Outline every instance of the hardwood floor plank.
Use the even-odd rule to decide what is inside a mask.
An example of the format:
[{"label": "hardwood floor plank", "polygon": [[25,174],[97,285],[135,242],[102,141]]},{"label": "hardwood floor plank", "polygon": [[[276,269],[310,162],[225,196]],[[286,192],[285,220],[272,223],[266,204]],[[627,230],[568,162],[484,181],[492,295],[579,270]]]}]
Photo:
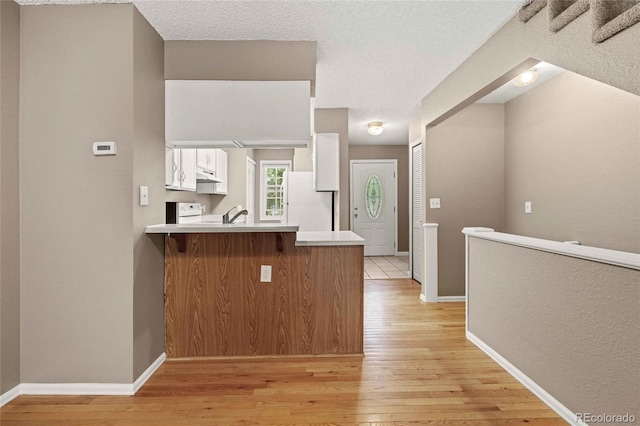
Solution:
[{"label": "hardwood floor plank", "polygon": [[[312,425],[325,424],[374,426],[397,425],[454,425],[501,426],[529,424],[543,426],[565,425],[564,421],[493,361],[464,337],[464,303],[424,304],[418,300],[420,287],[408,279],[365,282],[364,356],[319,357],[307,356],[176,360],[166,361],[134,397],[109,396],[20,396],[0,410],[1,426],[66,425],[111,426],[140,425],[158,426],[241,425]],[[334,321],[324,324],[316,318],[305,317],[305,306],[298,309],[282,309],[282,316],[268,326],[281,327],[277,345],[292,347],[286,324],[289,320],[307,325],[305,337],[295,345],[310,345],[319,326],[343,337],[349,333],[344,324]],[[341,305],[349,295],[340,291],[326,301],[309,284],[293,291],[278,292],[280,298],[300,297],[308,305],[323,303]],[[242,337],[256,345],[260,345],[260,328]],[[259,288],[244,288],[247,297],[260,299]],[[259,312],[244,311],[251,324],[259,320]],[[194,332],[199,332],[194,318]]]}]

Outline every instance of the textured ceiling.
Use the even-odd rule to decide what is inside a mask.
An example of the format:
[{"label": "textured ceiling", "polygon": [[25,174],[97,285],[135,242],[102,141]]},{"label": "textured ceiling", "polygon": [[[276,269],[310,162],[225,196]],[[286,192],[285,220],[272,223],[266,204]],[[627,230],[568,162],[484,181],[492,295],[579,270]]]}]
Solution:
[{"label": "textured ceiling", "polygon": [[[202,0],[197,1],[133,0],[134,4],[165,40],[317,40],[316,108],[349,107],[349,135],[351,144],[406,144],[408,140],[408,124],[420,114],[420,100],[514,15],[522,4],[523,0],[371,1],[342,0],[338,1],[282,1],[260,0],[256,1]],[[375,137],[367,134],[366,126],[369,121],[381,121],[386,125],[383,134]],[[20,4],[66,3],[100,3],[104,1],[48,0],[20,0]],[[111,0],[104,3],[120,2]]]}]

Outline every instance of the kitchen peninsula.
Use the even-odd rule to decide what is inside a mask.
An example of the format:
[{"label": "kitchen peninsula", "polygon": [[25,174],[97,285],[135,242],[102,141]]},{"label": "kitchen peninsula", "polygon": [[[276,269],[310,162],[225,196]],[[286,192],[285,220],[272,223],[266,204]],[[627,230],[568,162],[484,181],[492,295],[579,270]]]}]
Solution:
[{"label": "kitchen peninsula", "polygon": [[364,240],[350,231],[326,232],[297,232],[298,226],[286,224],[229,224],[198,223],[148,226],[145,232],[165,234],[165,350],[169,358],[231,356],[358,354],[363,354],[363,284]]}]

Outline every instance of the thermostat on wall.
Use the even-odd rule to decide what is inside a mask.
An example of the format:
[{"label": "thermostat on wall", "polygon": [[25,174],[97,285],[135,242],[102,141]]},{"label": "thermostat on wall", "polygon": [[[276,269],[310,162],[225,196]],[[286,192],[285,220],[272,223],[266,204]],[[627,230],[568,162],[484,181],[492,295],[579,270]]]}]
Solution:
[{"label": "thermostat on wall", "polygon": [[117,151],[116,147],[116,143],[112,141],[108,142],[93,142],[93,151],[94,155],[116,155]]}]

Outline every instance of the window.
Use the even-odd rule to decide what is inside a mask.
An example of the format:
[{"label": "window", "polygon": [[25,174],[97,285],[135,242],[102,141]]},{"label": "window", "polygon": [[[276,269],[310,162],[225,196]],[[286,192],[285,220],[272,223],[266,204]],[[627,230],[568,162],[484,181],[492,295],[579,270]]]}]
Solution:
[{"label": "window", "polygon": [[280,220],[284,214],[284,173],[290,170],[291,166],[291,161],[260,161],[261,172],[260,181],[260,220]]}]

